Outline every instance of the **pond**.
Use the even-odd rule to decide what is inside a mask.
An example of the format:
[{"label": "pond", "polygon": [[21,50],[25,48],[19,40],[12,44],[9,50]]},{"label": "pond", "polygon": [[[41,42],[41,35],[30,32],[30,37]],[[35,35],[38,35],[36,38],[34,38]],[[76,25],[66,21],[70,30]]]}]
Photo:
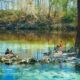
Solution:
[{"label": "pond", "polygon": [[[24,59],[29,58],[33,58],[31,57],[38,59],[36,60],[41,60],[43,56],[43,53],[48,53],[49,52],[53,53],[55,45],[54,43],[50,44],[47,43],[49,42],[46,42],[42,44],[38,43],[40,44],[36,43],[31,43],[21,42],[17,42],[9,41],[11,42],[4,41],[0,41],[0,55],[4,55],[7,48],[8,48],[13,51],[13,53],[19,56]],[[68,43],[67,41],[66,46],[66,50],[71,48],[72,47],[69,41]]]},{"label": "pond", "polygon": [[0,80],[80,80],[80,72],[79,71],[77,72],[75,68],[74,64],[68,63],[62,63],[61,65],[59,64],[44,64],[42,65],[37,63],[34,65],[28,65],[24,66],[23,64],[23,66],[19,65],[14,65],[10,66],[6,65],[0,65]]},{"label": "pond", "polygon": [[[37,63],[34,65],[24,65],[26,66],[22,65],[24,66],[18,65],[13,65],[9,66],[4,64],[0,64],[0,80],[80,80],[80,74],[79,70],[76,69],[74,64],[70,63],[53,64],[42,64],[44,65]],[[43,53],[45,53],[51,51],[51,53],[54,49],[56,43],[57,41],[57,39],[54,41],[55,43],[53,43],[49,44],[48,42],[42,43],[43,44],[36,42],[38,43],[19,42],[21,41],[2,41],[1,39],[0,44],[0,55],[4,55],[7,48],[8,48],[14,52],[14,54],[18,55],[19,56],[23,59],[31,58],[33,57],[37,59],[37,60],[41,60],[43,56],[42,52]],[[71,38],[71,41],[67,40],[66,42],[66,46],[65,44],[66,49],[68,49],[74,46],[74,40],[76,40]]]},{"label": "pond", "polygon": [[[48,52],[50,50],[48,49],[50,45],[47,44],[49,43],[39,44],[38,43],[36,44],[25,43],[21,42],[23,43],[17,42],[8,42],[4,41],[2,42],[1,40],[0,45],[0,55],[4,55],[7,48],[8,48],[13,51],[13,53],[23,58],[23,59],[31,57],[38,58],[40,59],[43,55],[42,53]],[[54,47],[54,44],[52,44],[51,47],[52,51]]]}]

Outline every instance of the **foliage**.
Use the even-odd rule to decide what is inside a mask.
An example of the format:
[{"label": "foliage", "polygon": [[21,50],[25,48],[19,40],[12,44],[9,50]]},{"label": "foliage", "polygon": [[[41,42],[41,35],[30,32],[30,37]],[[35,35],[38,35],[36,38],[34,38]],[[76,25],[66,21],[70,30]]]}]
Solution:
[{"label": "foliage", "polygon": [[[32,0],[25,0],[25,3],[24,1],[20,2],[21,1],[17,0],[16,1],[17,4],[13,4],[15,3],[13,1],[12,9],[9,8],[9,6],[3,10],[3,6],[1,4],[0,17],[0,28],[3,29],[18,31],[19,30],[35,30],[41,33],[41,32],[44,33],[52,33],[53,30],[61,30],[65,29],[67,30],[67,26],[69,26],[68,28],[74,28],[76,26],[77,12],[77,7],[76,2],[78,1],[74,0],[34,0],[36,1]],[[17,9],[15,9],[15,5],[16,6]],[[4,3],[6,3],[5,1]],[[72,29],[68,29],[70,30]],[[59,25],[60,24],[62,25]]]}]

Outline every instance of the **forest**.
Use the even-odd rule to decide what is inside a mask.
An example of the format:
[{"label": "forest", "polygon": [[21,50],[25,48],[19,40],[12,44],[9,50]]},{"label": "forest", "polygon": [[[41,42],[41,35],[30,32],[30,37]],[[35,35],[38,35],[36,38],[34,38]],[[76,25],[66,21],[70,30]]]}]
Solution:
[{"label": "forest", "polygon": [[[62,40],[66,43],[67,39],[68,40],[73,43],[75,43],[76,32],[77,20],[77,1],[75,0],[21,0],[0,0],[0,35],[1,33],[0,38],[2,40],[9,40],[7,39],[16,40],[14,39],[29,41],[43,41],[45,42],[46,40],[50,42],[57,42],[61,40]],[[58,38],[58,41],[56,41],[57,40]]]},{"label": "forest", "polygon": [[47,32],[48,29],[49,31],[49,32],[54,30],[56,31],[60,30],[65,31],[63,30],[68,31],[74,31],[76,27],[77,23],[77,1],[75,0],[21,0],[23,1],[19,0],[0,0],[0,29],[3,30],[11,30],[9,31],[13,30],[16,31],[16,30],[20,31],[18,30],[29,30],[33,31],[31,30],[37,31],[35,30],[41,31],[43,30]]}]

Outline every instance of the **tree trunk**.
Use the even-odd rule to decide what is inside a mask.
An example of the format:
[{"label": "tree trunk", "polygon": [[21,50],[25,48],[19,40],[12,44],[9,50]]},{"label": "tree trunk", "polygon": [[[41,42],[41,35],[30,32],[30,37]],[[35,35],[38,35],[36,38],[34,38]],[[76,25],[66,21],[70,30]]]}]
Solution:
[{"label": "tree trunk", "polygon": [[49,1],[49,10],[48,17],[50,17],[51,12],[51,8],[52,6],[50,0]]},{"label": "tree trunk", "polygon": [[80,58],[80,0],[77,1],[78,14],[78,22],[77,29],[77,33],[75,45],[77,54],[78,54],[77,57]]}]

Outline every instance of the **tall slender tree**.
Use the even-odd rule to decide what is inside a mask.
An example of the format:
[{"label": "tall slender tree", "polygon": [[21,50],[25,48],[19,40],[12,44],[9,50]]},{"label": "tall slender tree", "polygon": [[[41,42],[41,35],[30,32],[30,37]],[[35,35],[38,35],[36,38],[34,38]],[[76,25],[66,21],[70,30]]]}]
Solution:
[{"label": "tall slender tree", "polygon": [[51,13],[52,1],[54,0],[49,0],[49,11],[48,16],[49,18]]},{"label": "tall slender tree", "polygon": [[77,33],[75,45],[77,53],[78,54],[77,57],[80,58],[80,0],[77,0],[77,4],[78,14],[78,22],[77,29]]}]

